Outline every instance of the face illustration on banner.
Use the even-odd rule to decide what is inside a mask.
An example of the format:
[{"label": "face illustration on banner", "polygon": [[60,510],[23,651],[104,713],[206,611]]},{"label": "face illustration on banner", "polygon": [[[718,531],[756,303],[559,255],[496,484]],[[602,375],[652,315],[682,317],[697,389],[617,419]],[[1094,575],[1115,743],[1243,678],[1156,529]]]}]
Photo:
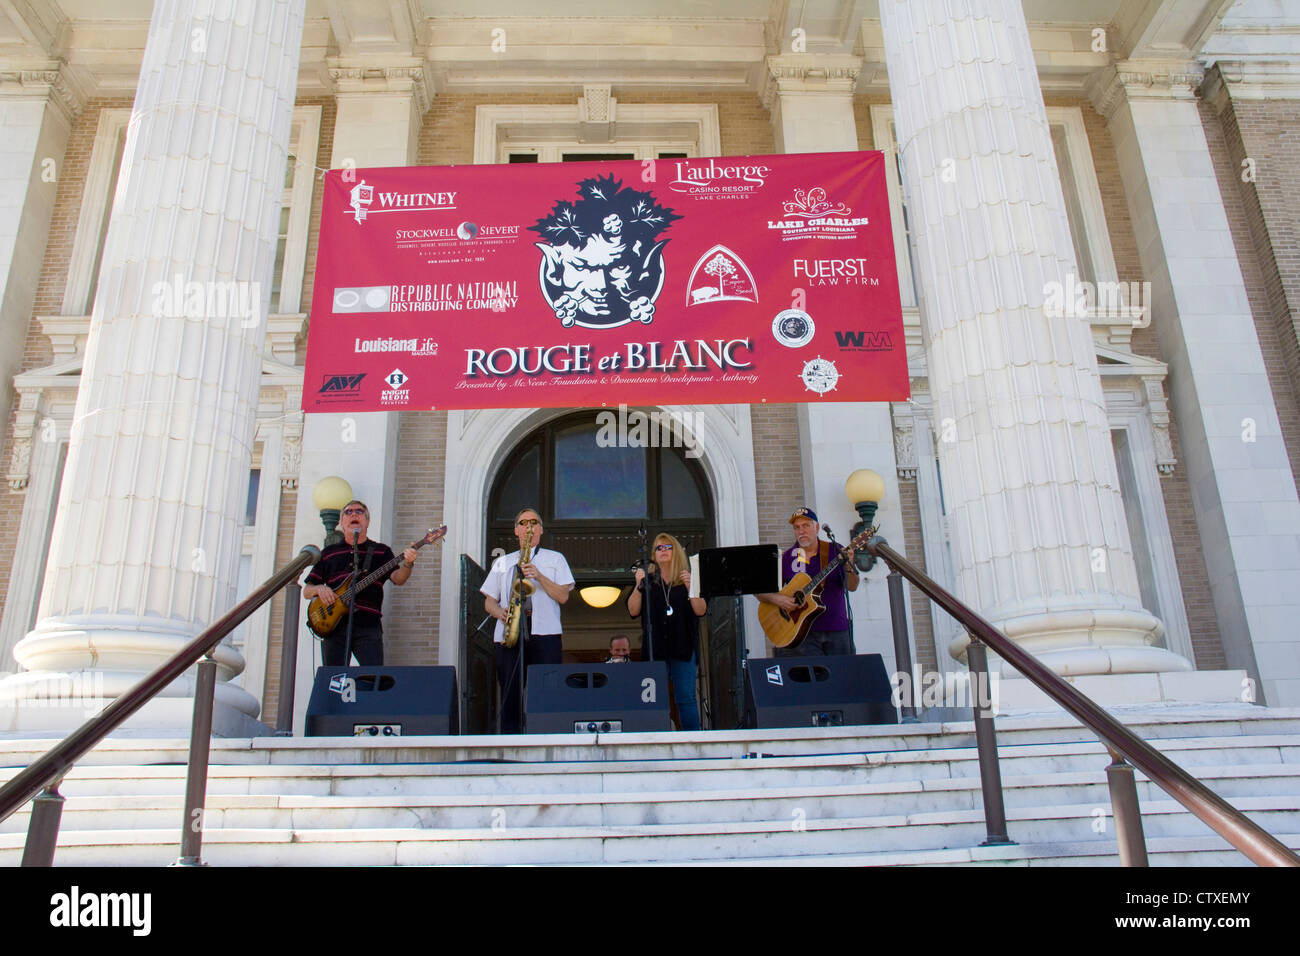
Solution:
[{"label": "face illustration on banner", "polygon": [[550,214],[530,228],[546,241],[535,243],[543,255],[538,275],[542,294],[564,327],[614,328],[632,321],[651,323],[664,279],[663,247],[668,242],[657,237],[681,216],[658,204],[652,193],[622,187],[622,182],[611,176],[580,181],[577,202],[557,201]]}]

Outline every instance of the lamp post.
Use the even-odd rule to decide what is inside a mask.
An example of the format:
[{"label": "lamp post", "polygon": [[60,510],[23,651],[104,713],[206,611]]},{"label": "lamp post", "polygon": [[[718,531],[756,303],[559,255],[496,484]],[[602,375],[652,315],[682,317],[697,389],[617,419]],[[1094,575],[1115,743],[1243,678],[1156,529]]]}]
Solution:
[{"label": "lamp post", "polygon": [[[912,687],[912,665],[905,611],[902,575],[891,568],[887,578],[896,666],[905,683],[904,688],[911,687],[911,692],[904,695],[901,702],[901,718],[904,723],[918,723],[915,704],[916,687]],[[846,481],[846,494],[861,520],[853,526],[851,534],[854,539],[874,523],[875,515],[884,496],[885,486],[883,478],[872,469],[860,469],[853,472]],[[854,557],[855,564],[865,573],[873,567],[876,561],[875,555],[859,550]],[[883,537],[873,536],[873,540],[884,541]]]},{"label": "lamp post", "polygon": [[353,497],[353,490],[347,481],[337,476],[328,476],[323,478],[314,486],[312,498],[314,506],[319,512],[326,534],[322,548],[327,547],[342,540],[342,535],[337,529],[342,509]]}]

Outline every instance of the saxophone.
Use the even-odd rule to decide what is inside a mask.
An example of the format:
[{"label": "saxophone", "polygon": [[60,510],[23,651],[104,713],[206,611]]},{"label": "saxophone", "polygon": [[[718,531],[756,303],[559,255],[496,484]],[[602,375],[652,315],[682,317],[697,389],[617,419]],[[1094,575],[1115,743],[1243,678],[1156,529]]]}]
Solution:
[{"label": "saxophone", "polygon": [[[534,593],[535,585],[519,572],[512,585],[512,592],[508,607],[508,615],[505,626],[504,643],[506,647],[513,647],[517,644],[525,600]],[[533,528],[529,527],[520,556],[519,567],[529,562],[531,556]]]}]

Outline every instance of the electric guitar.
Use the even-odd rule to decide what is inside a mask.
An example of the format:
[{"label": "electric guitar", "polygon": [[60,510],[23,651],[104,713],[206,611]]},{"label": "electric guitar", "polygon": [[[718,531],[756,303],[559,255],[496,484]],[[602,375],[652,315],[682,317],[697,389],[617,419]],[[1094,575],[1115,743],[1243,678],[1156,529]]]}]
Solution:
[{"label": "electric guitar", "polygon": [[822,585],[825,579],[845,562],[848,551],[855,551],[864,546],[878,529],[873,527],[864,531],[823,568],[814,579],[804,572],[796,573],[779,592],[794,599],[797,607],[788,612],[774,604],[760,602],[758,606],[759,621],[769,642],[776,647],[794,647],[802,642],[826,608],[821,602]]},{"label": "electric guitar", "polygon": [[[327,607],[319,597],[312,598],[307,608],[308,626],[317,637],[323,638],[329,635],[350,611],[353,596],[362,592],[372,583],[400,565],[403,559],[399,554],[376,570],[363,577],[354,588],[352,575],[338,588],[334,590],[336,601]],[[420,541],[411,543],[410,548],[418,550],[425,545],[433,543],[444,537],[448,526],[443,525],[436,530],[430,529]]]}]

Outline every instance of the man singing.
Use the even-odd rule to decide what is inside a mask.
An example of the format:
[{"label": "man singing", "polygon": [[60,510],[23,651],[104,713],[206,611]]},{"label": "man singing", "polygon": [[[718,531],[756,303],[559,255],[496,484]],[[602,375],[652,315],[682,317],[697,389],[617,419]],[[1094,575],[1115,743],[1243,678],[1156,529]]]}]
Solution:
[{"label": "man singing", "polygon": [[[306,601],[319,596],[326,607],[331,607],[338,599],[334,589],[340,588],[353,572],[353,539],[360,549],[360,578],[394,559],[394,553],[388,545],[367,539],[370,516],[367,507],[362,501],[352,500],[343,508],[337,528],[343,535],[343,541],[325,548],[320,559],[305,580],[302,596]],[[352,623],[351,652],[360,665],[379,666],[383,664],[382,616],[383,582],[390,579],[397,586],[404,585],[411,575],[418,551],[408,547],[403,553],[403,564],[373,582],[359,594],[350,594]],[[324,665],[329,666],[346,666],[345,656],[348,630],[346,617],[322,641]]]},{"label": "man singing", "polygon": [[[825,609],[814,623],[812,629],[797,647],[775,648],[775,657],[855,654],[849,617],[847,592],[855,591],[859,583],[859,575],[850,550],[843,566],[830,575],[821,585],[821,601]],[[838,544],[819,540],[820,525],[816,513],[806,506],[795,510],[789,521],[796,536],[796,544],[781,554],[782,585],[801,572],[814,577],[843,550]],[[792,597],[779,593],[756,594],[758,600],[775,605],[788,612],[798,607]]]}]

